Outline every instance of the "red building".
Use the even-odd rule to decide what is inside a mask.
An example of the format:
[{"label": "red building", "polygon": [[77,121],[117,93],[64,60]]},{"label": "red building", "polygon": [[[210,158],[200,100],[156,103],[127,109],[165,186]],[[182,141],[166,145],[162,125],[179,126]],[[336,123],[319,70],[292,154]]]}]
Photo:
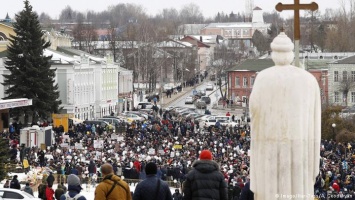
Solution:
[{"label": "red building", "polygon": [[[228,98],[237,101],[241,102],[246,99],[249,99],[255,79],[258,73],[263,70],[270,67],[274,66],[274,62],[270,59],[256,59],[252,60],[247,60],[233,68],[228,71]],[[328,100],[328,69],[311,69],[308,70],[311,74],[315,76],[319,85],[321,93],[322,104],[326,104]]]}]

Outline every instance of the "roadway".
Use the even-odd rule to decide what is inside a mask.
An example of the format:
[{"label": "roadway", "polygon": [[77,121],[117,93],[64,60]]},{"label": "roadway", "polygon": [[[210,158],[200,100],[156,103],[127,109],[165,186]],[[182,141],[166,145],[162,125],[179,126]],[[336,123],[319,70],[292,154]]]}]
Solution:
[{"label": "roadway", "polygon": [[[207,109],[209,109],[213,115],[224,115],[228,112],[237,116],[241,116],[243,114],[243,110],[241,109],[237,109],[233,110],[229,109],[223,109],[222,106],[217,107],[217,109],[212,108],[214,103],[217,103],[217,98],[218,100],[221,96],[220,90],[219,90],[218,86],[214,86],[214,90],[212,91],[206,91],[206,96],[209,96],[211,99],[211,104],[207,104]],[[193,95],[193,89],[192,91],[187,93],[182,96],[181,96],[169,103],[166,107],[170,106],[177,107],[186,107],[195,108],[194,104],[185,104],[185,98]],[[207,83],[211,83],[214,84],[214,82],[206,81],[200,85],[196,87],[197,92],[199,90],[206,89]],[[198,113],[204,114],[204,110],[202,109],[197,111],[199,112]]]}]

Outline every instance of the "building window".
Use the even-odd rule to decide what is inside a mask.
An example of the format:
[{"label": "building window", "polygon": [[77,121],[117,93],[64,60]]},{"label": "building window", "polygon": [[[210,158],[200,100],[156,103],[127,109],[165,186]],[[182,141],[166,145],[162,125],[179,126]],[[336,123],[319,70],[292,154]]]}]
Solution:
[{"label": "building window", "polygon": [[240,87],[240,77],[236,77],[235,80],[235,85],[236,87]]},{"label": "building window", "polygon": [[339,80],[339,75],[338,71],[334,71],[334,82],[338,82]]},{"label": "building window", "polygon": [[250,83],[252,87],[253,86],[255,81],[255,77],[251,77],[250,79]]},{"label": "building window", "polygon": [[347,81],[347,71],[343,71],[343,76],[342,80],[345,81]]},{"label": "building window", "polygon": [[339,102],[339,92],[334,92],[334,102],[337,103]]},{"label": "building window", "polygon": [[229,81],[228,85],[231,86],[232,86],[232,77],[229,76]]},{"label": "building window", "polygon": [[354,103],[355,103],[355,92],[351,92],[351,102]]},{"label": "building window", "polygon": [[248,78],[247,77],[243,77],[243,86],[247,86],[248,84]]},{"label": "building window", "polygon": [[351,71],[351,81],[354,82],[355,82],[355,71]]}]

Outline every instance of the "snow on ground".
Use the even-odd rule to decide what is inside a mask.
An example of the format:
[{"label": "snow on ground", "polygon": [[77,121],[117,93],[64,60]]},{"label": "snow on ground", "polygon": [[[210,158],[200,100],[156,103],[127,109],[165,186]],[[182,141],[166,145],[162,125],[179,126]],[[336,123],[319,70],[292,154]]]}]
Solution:
[{"label": "snow on ground", "polygon": [[[90,185],[89,186],[86,184],[82,184],[82,186],[83,190],[79,193],[86,197],[87,200],[94,200],[95,194],[94,196],[95,188]],[[17,174],[19,182],[26,181],[27,177],[28,176],[23,173],[9,173],[10,178],[11,177]],[[134,192],[136,185],[137,184],[130,184],[130,188],[131,192]],[[0,188],[3,188],[3,186],[6,180],[4,180],[0,182]],[[172,187],[170,187],[172,194],[174,193],[176,188]],[[38,193],[37,191],[33,193],[35,197],[38,197]],[[57,188],[57,184],[54,184],[53,187],[54,190],[58,189]],[[26,185],[21,185],[21,188],[25,186]],[[65,186],[68,187],[67,183]],[[181,194],[181,191],[180,192]]]}]

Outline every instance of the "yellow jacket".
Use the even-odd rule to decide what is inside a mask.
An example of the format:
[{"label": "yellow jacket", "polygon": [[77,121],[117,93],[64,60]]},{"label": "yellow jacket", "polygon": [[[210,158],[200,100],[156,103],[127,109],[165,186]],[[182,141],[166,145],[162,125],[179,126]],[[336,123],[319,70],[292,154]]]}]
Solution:
[{"label": "yellow jacket", "polygon": [[27,159],[23,159],[23,166],[25,169],[29,167],[29,164]]},{"label": "yellow jacket", "polygon": [[[121,178],[113,174],[108,174],[110,175],[105,176],[102,182],[96,187],[95,194],[95,200],[132,200],[130,189],[128,185],[125,181],[121,180]],[[114,181],[116,181],[116,185],[112,191],[108,196],[106,199],[107,194],[111,189],[114,183]]]}]

